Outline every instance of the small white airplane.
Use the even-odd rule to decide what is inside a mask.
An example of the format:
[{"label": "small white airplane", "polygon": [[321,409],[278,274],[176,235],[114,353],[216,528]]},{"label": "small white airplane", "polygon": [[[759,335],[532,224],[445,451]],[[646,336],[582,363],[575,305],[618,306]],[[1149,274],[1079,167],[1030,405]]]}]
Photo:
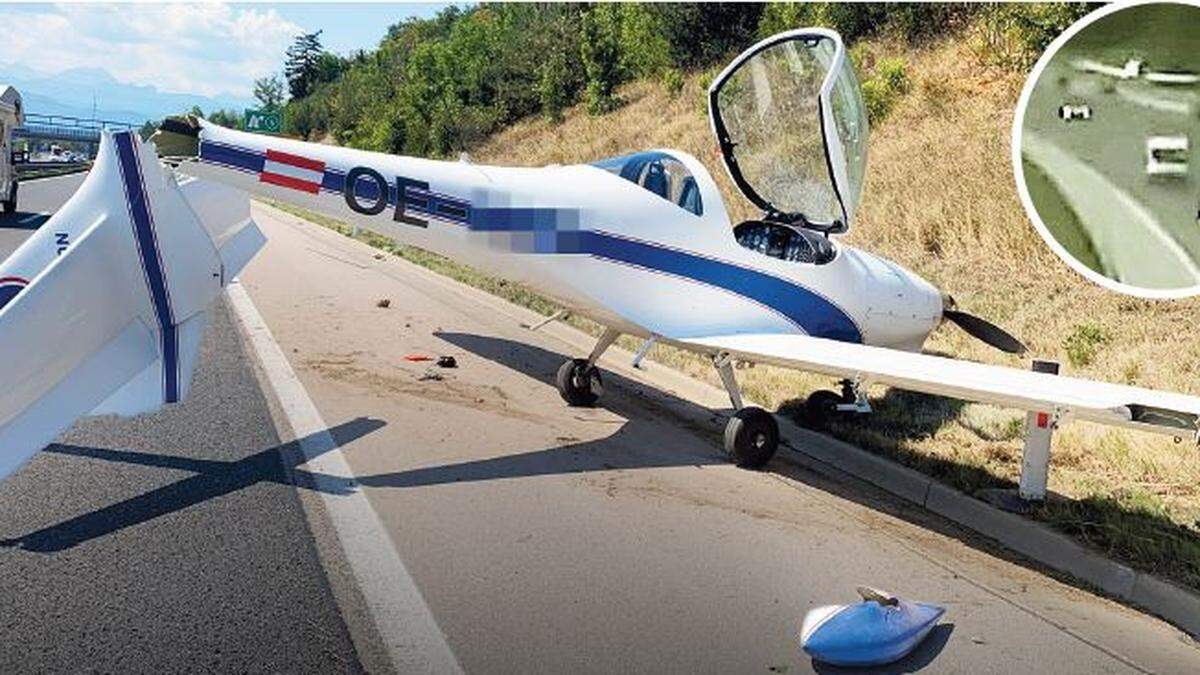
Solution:
[{"label": "small white airplane", "polygon": [[1122,80],[1133,80],[1141,77],[1151,83],[1163,85],[1191,85],[1200,83],[1200,76],[1195,73],[1186,71],[1151,71],[1146,68],[1146,64],[1138,59],[1130,59],[1121,67],[1112,66],[1090,59],[1078,59],[1072,62],[1072,66],[1079,71],[1103,75]]},{"label": "small white airplane", "polygon": [[[526,285],[607,327],[589,356],[567,360],[557,375],[558,390],[569,405],[592,405],[601,394],[600,356],[623,333],[659,342],[710,355],[736,410],[725,431],[724,444],[733,462],[750,468],[766,463],[777,449],[780,431],[771,413],[744,404],[733,368],[735,360],[765,363],[827,374],[842,380],[842,392],[818,391],[808,399],[812,415],[868,410],[867,385],[879,384],[1036,411],[1057,422],[1072,417],[1179,436],[1197,436],[1200,398],[919,354],[928,335],[946,319],[1002,351],[1024,352],[1023,344],[994,325],[956,309],[949,296],[900,266],[842,243],[836,236],[850,229],[861,196],[866,164],[868,127],[863,99],[839,35],[812,27],[783,33],[759,42],[729,64],[709,89],[711,121],[730,175],[747,198],[763,210],[761,219],[732,224],[713,178],[696,158],[674,150],[653,150],[570,167],[508,168],[395,156],[234,131],[191,118],[167,120],[153,140],[177,171],[325,213]],[[182,294],[198,281],[177,277],[172,265],[196,266],[169,240],[165,275]],[[9,336],[8,321],[38,286],[36,279],[0,312],[0,336]],[[20,378],[8,373],[0,366],[0,401]],[[227,264],[222,281],[258,246],[239,246],[238,264]],[[52,440],[44,435],[28,437],[29,455]],[[8,418],[0,407],[0,435],[8,431]],[[111,157],[102,152],[94,171],[102,171]],[[19,344],[40,344],[35,333]]]}]

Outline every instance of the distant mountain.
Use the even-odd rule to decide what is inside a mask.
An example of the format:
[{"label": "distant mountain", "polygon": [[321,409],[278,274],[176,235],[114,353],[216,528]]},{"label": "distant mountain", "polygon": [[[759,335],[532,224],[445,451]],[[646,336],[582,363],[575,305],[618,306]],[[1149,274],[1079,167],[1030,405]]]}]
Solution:
[{"label": "distant mountain", "polygon": [[20,91],[29,112],[91,118],[93,113],[93,96],[97,118],[140,124],[147,120],[158,120],[167,115],[188,111],[194,106],[198,106],[206,113],[216,109],[242,109],[256,106],[253,100],[230,97],[218,98],[187,94],[167,93],[148,85],[133,85],[120,83],[104,70],[96,68],[81,68],[68,70],[54,75],[38,73],[18,64],[0,65],[0,82],[13,85]]}]

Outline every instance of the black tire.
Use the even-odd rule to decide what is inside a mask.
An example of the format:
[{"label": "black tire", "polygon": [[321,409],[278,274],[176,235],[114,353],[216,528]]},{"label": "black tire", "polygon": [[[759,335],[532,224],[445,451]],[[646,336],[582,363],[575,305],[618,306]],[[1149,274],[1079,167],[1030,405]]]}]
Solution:
[{"label": "black tire", "polygon": [[732,461],[738,466],[744,468],[757,468],[766,464],[773,456],[777,450],[780,436],[778,425],[772,414],[760,408],[754,407],[746,407],[737,411],[729,421],[726,427],[724,437],[724,446]]},{"label": "black tire", "polygon": [[601,382],[599,369],[594,366],[589,367],[586,359],[576,358],[563,363],[556,374],[556,385],[561,396],[571,407],[586,407],[594,405],[599,399]]},{"label": "black tire", "polygon": [[810,429],[819,430],[824,430],[828,428],[829,422],[840,414],[836,406],[845,402],[841,394],[828,390],[819,390],[810,394],[805,402],[804,411],[804,425]]}]

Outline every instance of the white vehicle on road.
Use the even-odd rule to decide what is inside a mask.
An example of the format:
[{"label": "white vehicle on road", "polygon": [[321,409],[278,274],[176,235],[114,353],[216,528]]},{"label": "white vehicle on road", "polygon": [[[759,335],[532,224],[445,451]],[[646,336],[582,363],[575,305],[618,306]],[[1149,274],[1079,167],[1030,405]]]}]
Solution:
[{"label": "white vehicle on road", "polygon": [[1075,120],[1090,120],[1092,117],[1092,111],[1089,105],[1085,104],[1064,104],[1059,107],[1058,112],[1059,117],[1065,121],[1069,122]]},{"label": "white vehicle on road", "polygon": [[1187,136],[1153,136],[1148,138],[1146,144],[1146,173],[1151,176],[1184,177],[1188,172],[1188,158],[1189,144]]},{"label": "white vehicle on road", "polygon": [[0,84],[0,213],[8,213],[16,211],[18,186],[17,177],[13,166],[12,133],[13,129],[23,123],[24,115],[21,96],[16,89],[8,85]]}]

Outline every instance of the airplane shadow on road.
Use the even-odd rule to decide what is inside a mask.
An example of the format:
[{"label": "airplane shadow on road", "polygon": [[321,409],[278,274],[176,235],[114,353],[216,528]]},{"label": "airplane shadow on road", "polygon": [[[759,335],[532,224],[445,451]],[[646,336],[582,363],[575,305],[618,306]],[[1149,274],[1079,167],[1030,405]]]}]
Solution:
[{"label": "airplane shadow on road", "polygon": [[36,212],[26,212],[18,211],[15,213],[0,215],[0,229],[27,230],[35,230],[41,227],[50,217],[50,215]]},{"label": "airplane shadow on road", "polygon": [[[462,482],[469,482],[609,470],[726,464],[728,460],[715,447],[710,451],[698,450],[695,442],[666,445],[650,442],[647,413],[654,414],[661,405],[644,396],[606,395],[600,399],[598,405],[625,418],[619,429],[609,436],[593,441],[571,443],[566,437],[567,444],[546,449],[480,460],[358,477],[359,484],[370,487],[407,488]],[[493,337],[459,333],[438,332],[435,336],[467,351],[553,386],[556,371],[567,357],[529,344]],[[602,374],[606,388],[619,387],[624,395],[632,391],[635,395],[650,388],[607,371]],[[694,406],[697,411],[709,418],[718,419],[711,411]],[[564,403],[563,415],[572,414]],[[678,427],[680,420],[671,419],[670,423]],[[702,434],[708,433],[707,429],[692,429]]]},{"label": "airplane shadow on road", "polygon": [[207,460],[151,453],[57,444],[47,448],[44,452],[77,457],[191,472],[195,475],[134,497],[13,539],[0,540],[1,546],[43,553],[59,552],[115,532],[263,482],[291,484],[332,494],[349,494],[356,489],[349,479],[301,470],[299,466],[308,460],[300,445],[318,443],[315,457],[383,428],[385,421],[360,417],[326,430],[334,443],[327,443],[323,432],[260,451],[237,461]]}]

